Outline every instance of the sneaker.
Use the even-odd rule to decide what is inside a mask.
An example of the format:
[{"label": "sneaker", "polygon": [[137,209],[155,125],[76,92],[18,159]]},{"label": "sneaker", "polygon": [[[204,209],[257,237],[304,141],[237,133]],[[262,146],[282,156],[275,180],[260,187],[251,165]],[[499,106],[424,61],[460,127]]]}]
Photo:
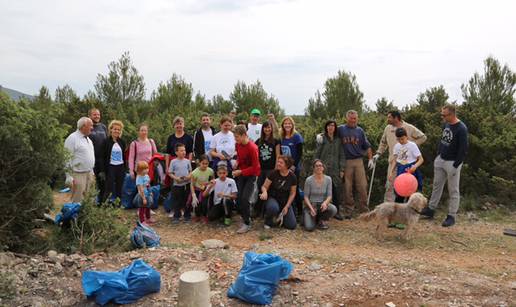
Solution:
[{"label": "sneaker", "polygon": [[151,209],[150,212],[151,215],[156,215],[156,212]]},{"label": "sneaker", "polygon": [[436,211],[427,206],[422,210],[420,214],[423,218],[432,219],[433,219],[435,212]]},{"label": "sneaker", "polygon": [[229,226],[230,226],[232,222],[231,218],[224,218],[224,225]]},{"label": "sneaker", "polygon": [[400,223],[396,223],[395,226],[395,228],[402,230],[404,230],[406,228],[405,224]]},{"label": "sneaker", "polygon": [[352,219],[352,215],[346,215],[345,214],[344,219],[349,220],[350,220]]},{"label": "sneaker", "polygon": [[150,218],[145,221],[149,224],[155,224],[156,222],[156,220],[155,219],[151,217],[152,218]]},{"label": "sneaker", "polygon": [[201,217],[201,222],[204,224],[208,224],[209,222],[209,221],[208,217]]},{"label": "sneaker", "polygon": [[172,212],[168,213],[168,217],[171,218],[175,217],[174,216],[174,214],[175,213]]},{"label": "sneaker", "polygon": [[394,223],[390,223],[388,226],[388,228],[396,228],[396,224]]},{"label": "sneaker", "polygon": [[250,229],[250,225],[248,225],[244,223],[245,224],[242,224],[240,228],[237,230],[237,234],[243,234],[249,231]]},{"label": "sneaker", "polygon": [[450,227],[454,225],[455,223],[455,218],[453,216],[449,215],[447,215],[446,219],[443,221],[442,226],[443,227]]},{"label": "sneaker", "polygon": [[179,224],[180,223],[180,219],[178,218],[173,218],[172,220],[172,224]]},{"label": "sneaker", "polygon": [[266,224],[265,223],[263,227],[266,231],[267,230],[271,229],[271,226],[270,226]]},{"label": "sneaker", "polygon": [[336,213],[338,214],[334,215],[334,218],[337,220],[342,221],[344,219],[342,215],[340,213]]},{"label": "sneaker", "polygon": [[326,222],[322,221],[321,221],[318,226],[319,229],[324,230],[328,229],[329,227]]},{"label": "sneaker", "polygon": [[188,218],[184,218],[183,221],[183,222],[188,224],[191,223],[191,219],[189,216]]}]

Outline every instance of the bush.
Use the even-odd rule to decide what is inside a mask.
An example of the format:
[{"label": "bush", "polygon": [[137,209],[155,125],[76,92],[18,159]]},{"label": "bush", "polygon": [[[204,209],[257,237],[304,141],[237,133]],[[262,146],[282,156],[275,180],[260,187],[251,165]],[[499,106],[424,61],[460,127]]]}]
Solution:
[{"label": "bush", "polygon": [[115,252],[126,251],[130,249],[129,233],[131,223],[125,219],[120,208],[106,203],[97,206],[95,199],[95,191],[93,191],[81,202],[81,210],[78,219],[71,223],[70,227],[55,228],[52,237],[52,241],[51,245],[57,250],[66,253],[71,253],[80,252],[86,255],[101,251],[108,252]]},{"label": "bush", "polygon": [[0,248],[5,247],[14,250],[23,250],[25,242],[33,238],[34,220],[42,217],[52,206],[52,194],[49,185],[53,175],[64,165],[64,149],[62,141],[65,134],[58,121],[52,117],[54,113],[37,110],[31,104],[24,102],[13,102],[7,96],[0,92],[0,141],[2,145],[0,149],[0,206],[2,210],[0,217]]}]

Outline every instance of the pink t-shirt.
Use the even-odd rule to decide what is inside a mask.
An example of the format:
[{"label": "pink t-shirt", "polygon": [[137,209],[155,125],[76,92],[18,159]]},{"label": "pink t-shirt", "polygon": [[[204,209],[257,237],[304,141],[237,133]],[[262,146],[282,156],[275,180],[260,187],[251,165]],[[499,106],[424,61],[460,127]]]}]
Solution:
[{"label": "pink t-shirt", "polygon": [[133,141],[130,145],[129,152],[128,161],[130,173],[134,173],[135,166],[139,161],[143,161],[148,162],[151,160],[153,154],[158,152],[157,151],[155,143],[151,138],[146,141],[142,142],[138,140]]}]

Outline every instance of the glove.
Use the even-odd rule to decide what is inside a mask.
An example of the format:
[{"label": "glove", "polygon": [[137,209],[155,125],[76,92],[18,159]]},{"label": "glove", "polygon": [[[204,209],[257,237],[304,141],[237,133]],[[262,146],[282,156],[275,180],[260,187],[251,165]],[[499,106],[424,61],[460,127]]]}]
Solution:
[{"label": "glove", "polygon": [[370,159],[369,158],[368,167],[370,170],[374,168],[375,164],[375,162],[374,158]]},{"label": "glove", "polygon": [[196,195],[194,193],[192,196],[192,203],[191,201],[192,207],[196,208],[199,202],[199,201]]},{"label": "glove", "polygon": [[373,156],[374,163],[375,162],[379,159],[380,155],[381,154],[377,153]]},{"label": "glove", "polygon": [[106,180],[106,176],[105,172],[100,172],[99,174],[98,172],[98,177],[101,181],[105,181]]},{"label": "glove", "polygon": [[67,174],[66,176],[65,185],[69,186],[70,187],[74,186],[73,185],[73,177],[71,175]]},{"label": "glove", "polygon": [[316,143],[318,144],[322,144],[323,142],[323,134],[319,133],[321,134],[317,134],[316,137]]}]

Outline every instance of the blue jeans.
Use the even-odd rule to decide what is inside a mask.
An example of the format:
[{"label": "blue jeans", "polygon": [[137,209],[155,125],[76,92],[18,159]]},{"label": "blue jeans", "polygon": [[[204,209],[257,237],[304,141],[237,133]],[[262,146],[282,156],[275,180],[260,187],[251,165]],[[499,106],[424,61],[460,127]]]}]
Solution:
[{"label": "blue jeans", "polygon": [[[278,216],[281,211],[283,207],[282,205],[281,209],[278,201],[273,198],[269,197],[265,204],[265,224],[269,226],[274,226],[274,218]],[[295,229],[297,225],[296,218],[292,206],[290,206],[287,215],[283,217],[283,226],[287,229]]]}]

